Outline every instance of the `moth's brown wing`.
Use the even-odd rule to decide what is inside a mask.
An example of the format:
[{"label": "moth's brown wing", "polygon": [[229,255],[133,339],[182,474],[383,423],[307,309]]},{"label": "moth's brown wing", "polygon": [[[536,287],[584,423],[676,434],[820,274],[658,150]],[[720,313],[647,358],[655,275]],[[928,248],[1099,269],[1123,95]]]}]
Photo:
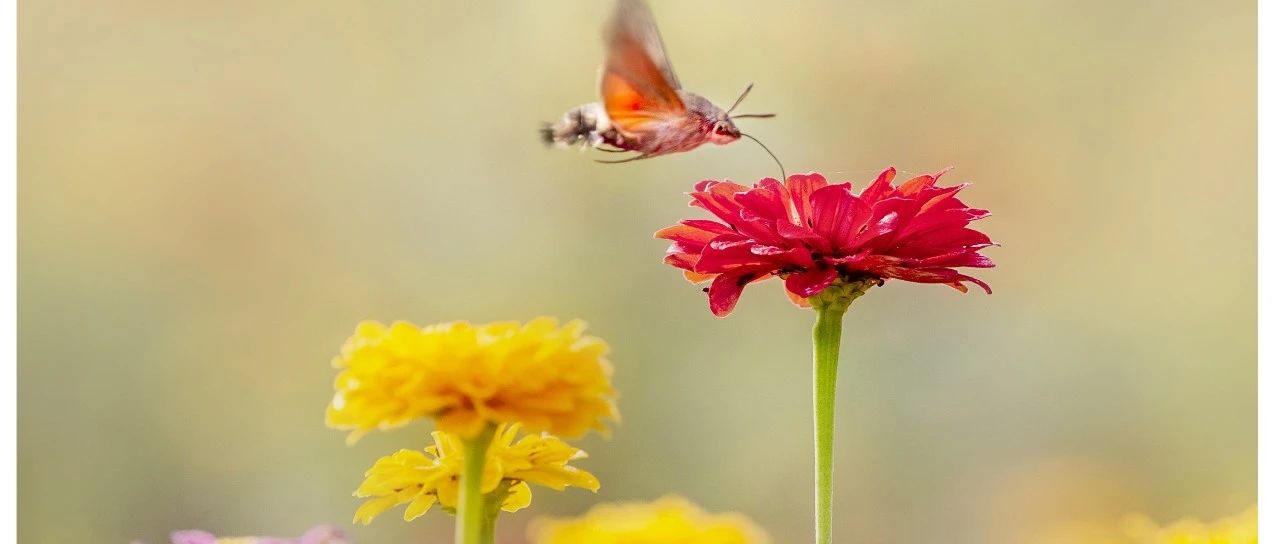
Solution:
[{"label": "moth's brown wing", "polygon": [[668,61],[651,14],[642,0],[619,0],[605,36],[607,55],[601,80],[601,94],[608,116],[619,130],[633,133],[651,130],[656,123],[668,122],[685,115],[685,105],[677,92],[679,85]]},{"label": "moth's brown wing", "polygon": [[637,43],[661,74],[667,85],[673,89],[680,89],[681,87],[669,60],[652,14],[644,0],[618,0],[612,18],[606,31],[605,39],[611,49],[616,40],[626,39]]}]

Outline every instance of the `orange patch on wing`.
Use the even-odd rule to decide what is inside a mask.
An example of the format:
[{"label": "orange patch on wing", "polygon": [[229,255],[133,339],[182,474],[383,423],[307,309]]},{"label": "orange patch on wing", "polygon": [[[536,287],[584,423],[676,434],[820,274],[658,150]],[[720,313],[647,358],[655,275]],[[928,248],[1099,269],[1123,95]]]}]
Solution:
[{"label": "orange patch on wing", "polygon": [[612,121],[622,130],[643,130],[648,123],[686,114],[685,105],[676,90],[675,82],[670,80],[646,48],[643,38],[632,33],[619,31],[613,34],[608,41],[608,53],[601,82],[601,94],[606,111]]}]

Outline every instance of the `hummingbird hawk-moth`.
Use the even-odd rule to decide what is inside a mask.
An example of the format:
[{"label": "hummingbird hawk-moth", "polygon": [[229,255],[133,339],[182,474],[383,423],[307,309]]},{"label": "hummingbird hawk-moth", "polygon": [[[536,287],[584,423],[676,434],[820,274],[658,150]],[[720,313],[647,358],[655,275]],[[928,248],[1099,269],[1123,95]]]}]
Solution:
[{"label": "hummingbird hawk-moth", "polygon": [[601,101],[585,104],[569,110],[560,121],[543,126],[542,135],[545,144],[566,147],[578,145],[613,152],[635,152],[639,154],[624,159],[598,162],[621,163],[692,150],[708,142],[720,145],[731,143],[744,136],[764,145],[753,137],[740,131],[733,121],[739,118],[768,118],[774,114],[731,114],[751,90],[750,84],[727,111],[703,97],[682,89],[669,61],[651,13],[643,0],[619,0],[604,33],[607,53],[600,81]]}]

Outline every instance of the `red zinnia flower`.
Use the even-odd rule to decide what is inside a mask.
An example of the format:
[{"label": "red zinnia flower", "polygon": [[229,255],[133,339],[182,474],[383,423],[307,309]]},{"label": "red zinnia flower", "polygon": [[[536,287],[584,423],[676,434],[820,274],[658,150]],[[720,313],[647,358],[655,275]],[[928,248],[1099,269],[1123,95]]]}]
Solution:
[{"label": "red zinnia flower", "polygon": [[934,184],[943,173],[918,176],[895,187],[890,184],[896,172],[890,167],[859,194],[852,193],[850,182],[830,185],[821,174],[792,175],[783,183],[767,177],[751,188],[728,181],[705,180],[695,186],[690,205],[707,209],[721,221],[690,219],[657,232],[656,237],[673,241],[664,262],[682,269],[692,282],[712,280],[708,293],[712,313],[722,317],[731,312],[746,284],[775,275],[785,278],[786,291],[800,306],[839,279],[851,282],[892,278],[921,283],[942,283],[966,293],[966,280],[991,293],[988,284],[954,270],[958,267],[992,268],[994,262],[977,252],[993,244],[985,234],[969,228],[967,224],[990,214],[985,210],[968,207],[955,196],[965,185],[939,187]]}]

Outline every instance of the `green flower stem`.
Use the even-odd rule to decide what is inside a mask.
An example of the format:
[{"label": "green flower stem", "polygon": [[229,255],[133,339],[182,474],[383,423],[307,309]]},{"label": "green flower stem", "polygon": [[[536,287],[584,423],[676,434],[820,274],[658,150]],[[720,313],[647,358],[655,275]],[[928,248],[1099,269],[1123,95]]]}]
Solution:
[{"label": "green flower stem", "polygon": [[814,345],[814,413],[816,452],[816,544],[831,544],[832,538],[833,460],[834,413],[837,371],[844,309],[818,309],[818,317],[813,329]]},{"label": "green flower stem", "polygon": [[482,534],[481,542],[485,544],[494,544],[496,537],[496,524],[501,508],[503,502],[510,492],[513,482],[512,480],[502,480],[494,491],[487,495],[484,506],[485,514],[484,530]]},{"label": "green flower stem", "polygon": [[495,512],[486,512],[485,519],[479,542],[483,544],[494,544],[496,539],[496,525],[497,517]]},{"label": "green flower stem", "polygon": [[456,516],[455,537],[455,544],[492,544],[494,540],[494,527],[497,517],[491,515],[481,488],[487,453],[496,429],[490,424],[475,437],[464,441],[463,450],[463,464]]},{"label": "green flower stem", "polygon": [[843,317],[852,302],[872,286],[878,284],[879,280],[865,279],[852,281],[839,280],[821,293],[810,298],[809,302],[817,312],[817,319],[813,329],[815,462],[816,481],[815,490],[816,544],[831,544],[832,536],[834,412],[838,365]]}]

